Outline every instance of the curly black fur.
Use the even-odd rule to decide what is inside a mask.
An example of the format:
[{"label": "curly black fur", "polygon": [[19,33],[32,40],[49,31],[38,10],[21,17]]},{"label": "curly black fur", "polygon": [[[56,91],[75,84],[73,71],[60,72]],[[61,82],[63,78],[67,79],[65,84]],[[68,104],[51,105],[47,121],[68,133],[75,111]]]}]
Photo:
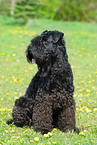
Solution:
[{"label": "curly black fur", "polygon": [[31,126],[32,124],[33,126],[36,131],[41,131],[42,133],[46,133],[56,127],[62,130],[63,131],[73,130],[78,133],[79,133],[79,129],[75,127],[75,102],[73,96],[74,90],[73,79],[73,75],[70,64],[69,64],[68,60],[68,56],[66,52],[65,42],[63,38],[64,33],[57,31],[49,31],[45,30],[40,36],[38,36],[31,40],[31,44],[27,47],[26,54],[28,62],[31,63],[33,58],[35,60],[38,67],[38,71],[34,77],[32,79],[26,91],[25,95],[21,97],[15,101],[15,105],[13,109],[12,114],[13,119],[12,120],[8,120],[8,124],[13,122],[17,126],[23,127],[25,125],[29,125],[29,121]]}]

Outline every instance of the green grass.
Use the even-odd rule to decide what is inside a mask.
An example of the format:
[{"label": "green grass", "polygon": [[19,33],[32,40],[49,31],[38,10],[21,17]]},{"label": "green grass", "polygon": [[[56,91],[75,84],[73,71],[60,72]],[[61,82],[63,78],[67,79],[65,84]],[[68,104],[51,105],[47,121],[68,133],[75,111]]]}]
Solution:
[{"label": "green grass", "polygon": [[[26,26],[18,24],[12,18],[6,17],[0,17],[0,135],[1,139],[0,144],[3,145],[8,145],[12,144],[19,145],[30,145],[28,144],[41,145],[53,144],[62,145],[97,145],[97,24],[93,24],[73,22],[61,22],[46,20],[29,20]],[[74,75],[75,93],[74,97],[76,102],[76,123],[82,133],[78,135],[74,133],[67,132],[69,133],[64,133],[56,129],[52,131],[52,134],[45,137],[38,132],[37,134],[32,128],[27,127],[19,128],[13,125],[6,125],[6,119],[11,117],[11,110],[13,107],[15,99],[19,97],[24,94],[27,87],[31,79],[37,71],[37,67],[35,64],[31,65],[26,61],[25,52],[27,46],[32,38],[37,35],[41,33],[44,29],[52,30],[56,30],[63,31],[65,35],[64,37],[66,41],[67,51],[69,56],[69,60],[72,66],[73,71]],[[34,141],[35,137],[39,137],[39,141]]]}]

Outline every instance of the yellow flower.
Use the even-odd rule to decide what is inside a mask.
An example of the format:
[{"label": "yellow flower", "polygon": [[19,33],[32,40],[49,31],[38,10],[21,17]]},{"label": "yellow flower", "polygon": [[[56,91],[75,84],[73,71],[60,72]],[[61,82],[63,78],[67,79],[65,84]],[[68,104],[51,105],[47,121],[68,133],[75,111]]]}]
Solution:
[{"label": "yellow flower", "polygon": [[8,133],[8,130],[5,130],[6,133]]},{"label": "yellow flower", "polygon": [[15,130],[11,130],[11,133],[15,132]]},{"label": "yellow flower", "polygon": [[28,27],[24,27],[25,31],[27,28]]},{"label": "yellow flower", "polygon": [[27,72],[27,70],[24,71]]},{"label": "yellow flower", "polygon": [[79,109],[81,110],[79,111],[83,111],[86,107],[83,107]]},{"label": "yellow flower", "polygon": [[87,91],[85,92],[90,93],[90,90],[88,89],[85,90]]},{"label": "yellow flower", "polygon": [[14,57],[17,55],[14,53],[11,55]]},{"label": "yellow flower", "polygon": [[84,132],[80,132],[79,135],[83,135],[84,137],[85,133]]},{"label": "yellow flower", "polygon": [[9,53],[7,56],[10,57]]},{"label": "yellow flower", "polygon": [[38,142],[39,141],[39,137],[35,137],[34,140]]},{"label": "yellow flower", "polygon": [[91,100],[88,100],[88,102],[91,102]]},{"label": "yellow flower", "polygon": [[73,66],[71,65],[72,70],[73,68]]},{"label": "yellow flower", "polygon": [[23,48],[20,48],[21,51]]},{"label": "yellow flower", "polygon": [[44,134],[44,137],[49,137],[49,135],[48,134]]},{"label": "yellow flower", "polygon": [[12,109],[2,108],[1,107],[0,112],[7,111],[12,111]]},{"label": "yellow flower", "polygon": [[87,108],[85,109],[87,113],[90,113],[91,111],[91,109]]},{"label": "yellow flower", "polygon": [[4,79],[4,76],[1,76],[2,79]]},{"label": "yellow flower", "polygon": [[53,131],[57,131],[57,128],[54,128]]},{"label": "yellow flower", "polygon": [[97,111],[97,108],[94,108],[93,111]]},{"label": "yellow flower", "polygon": [[29,67],[29,70],[35,69],[33,67]]},{"label": "yellow flower", "polygon": [[80,97],[82,96],[82,93],[81,93],[77,96]]},{"label": "yellow flower", "polygon": [[22,43],[22,45],[25,45],[25,43]]},{"label": "yellow flower", "polygon": [[92,115],[92,113],[88,114],[91,115]]},{"label": "yellow flower", "polygon": [[95,86],[94,87],[93,85],[92,90],[95,90]]},{"label": "yellow flower", "polygon": [[90,94],[86,94],[85,96],[90,96]]},{"label": "yellow flower", "polygon": [[5,54],[6,53],[2,53],[3,57]]},{"label": "yellow flower", "polygon": [[48,135],[50,136],[54,135],[50,132],[48,132]]},{"label": "yellow flower", "polygon": [[77,106],[76,109],[77,110],[78,110]]},{"label": "yellow flower", "polygon": [[19,38],[22,38],[22,35],[20,35]]},{"label": "yellow flower", "polygon": [[85,85],[85,87],[88,87],[88,85]]},{"label": "yellow flower", "polygon": [[51,145],[51,143],[49,142],[46,143],[49,145]]},{"label": "yellow flower", "polygon": [[12,46],[10,47],[16,49],[16,47],[14,46]]},{"label": "yellow flower", "polygon": [[5,124],[7,123],[3,121],[2,123]]},{"label": "yellow flower", "polygon": [[31,143],[35,142],[31,140],[30,140]]},{"label": "yellow flower", "polygon": [[53,143],[52,141],[52,144],[56,144],[55,140]]},{"label": "yellow flower", "polygon": [[20,25],[19,27],[18,25],[17,29],[21,29]]},{"label": "yellow flower", "polygon": [[80,106],[80,109],[83,105],[82,103]]},{"label": "yellow flower", "polygon": [[13,137],[12,138],[17,139],[19,138],[15,136],[11,136]]},{"label": "yellow flower", "polygon": [[79,89],[79,86],[75,87],[78,89]]},{"label": "yellow flower", "polygon": [[77,97],[77,94],[74,94],[74,97]]},{"label": "yellow flower", "polygon": [[23,33],[22,29],[20,32],[21,33]]},{"label": "yellow flower", "polygon": [[94,73],[97,74],[97,71]]},{"label": "yellow flower", "polygon": [[78,91],[81,92],[83,91],[83,88],[82,88]]},{"label": "yellow flower", "polygon": [[8,93],[5,94],[8,95],[9,95],[9,91]]},{"label": "yellow flower", "polygon": [[26,133],[27,132],[27,128],[26,130],[22,133]]},{"label": "yellow flower", "polygon": [[5,61],[8,61],[8,59],[5,59]]},{"label": "yellow flower", "polygon": [[84,55],[80,54],[80,58],[81,57]]},{"label": "yellow flower", "polygon": [[15,97],[15,99],[19,99],[19,97]]},{"label": "yellow flower", "polygon": [[13,79],[14,82],[17,82],[17,79]]},{"label": "yellow flower", "polygon": [[3,98],[0,99],[2,102],[3,100]]}]

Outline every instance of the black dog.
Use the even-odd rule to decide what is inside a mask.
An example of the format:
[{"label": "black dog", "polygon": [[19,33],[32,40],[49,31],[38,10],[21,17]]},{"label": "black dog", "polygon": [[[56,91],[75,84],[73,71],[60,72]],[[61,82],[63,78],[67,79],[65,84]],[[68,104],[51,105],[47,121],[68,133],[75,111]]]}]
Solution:
[{"label": "black dog", "polygon": [[34,129],[37,131],[41,131],[42,133],[46,133],[56,127],[62,130],[63,131],[73,130],[78,133],[79,133],[79,129],[75,127],[75,102],[73,96],[74,89],[73,82],[73,76],[72,72],[71,67],[68,61],[68,57],[66,51],[65,43],[63,37],[64,33],[57,31],[49,31],[45,30],[40,36],[38,36],[31,40],[31,44],[28,47],[26,51],[27,60],[31,63],[33,58],[35,60],[39,70],[31,81],[28,88],[27,89],[25,95],[21,97],[15,101],[15,105],[13,109],[12,114],[13,119],[7,121],[8,124],[14,122],[15,125],[21,127],[25,125],[33,125]]}]

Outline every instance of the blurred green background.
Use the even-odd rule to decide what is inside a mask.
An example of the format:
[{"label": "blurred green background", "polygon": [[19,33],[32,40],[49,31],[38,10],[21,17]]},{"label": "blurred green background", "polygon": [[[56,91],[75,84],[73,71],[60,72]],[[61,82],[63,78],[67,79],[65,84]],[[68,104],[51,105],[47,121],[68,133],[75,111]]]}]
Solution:
[{"label": "blurred green background", "polygon": [[44,18],[56,20],[69,21],[74,21],[91,22],[97,22],[97,0],[0,0],[0,15],[7,15],[15,17],[18,21],[24,22],[26,23],[28,19],[37,18]]}]

